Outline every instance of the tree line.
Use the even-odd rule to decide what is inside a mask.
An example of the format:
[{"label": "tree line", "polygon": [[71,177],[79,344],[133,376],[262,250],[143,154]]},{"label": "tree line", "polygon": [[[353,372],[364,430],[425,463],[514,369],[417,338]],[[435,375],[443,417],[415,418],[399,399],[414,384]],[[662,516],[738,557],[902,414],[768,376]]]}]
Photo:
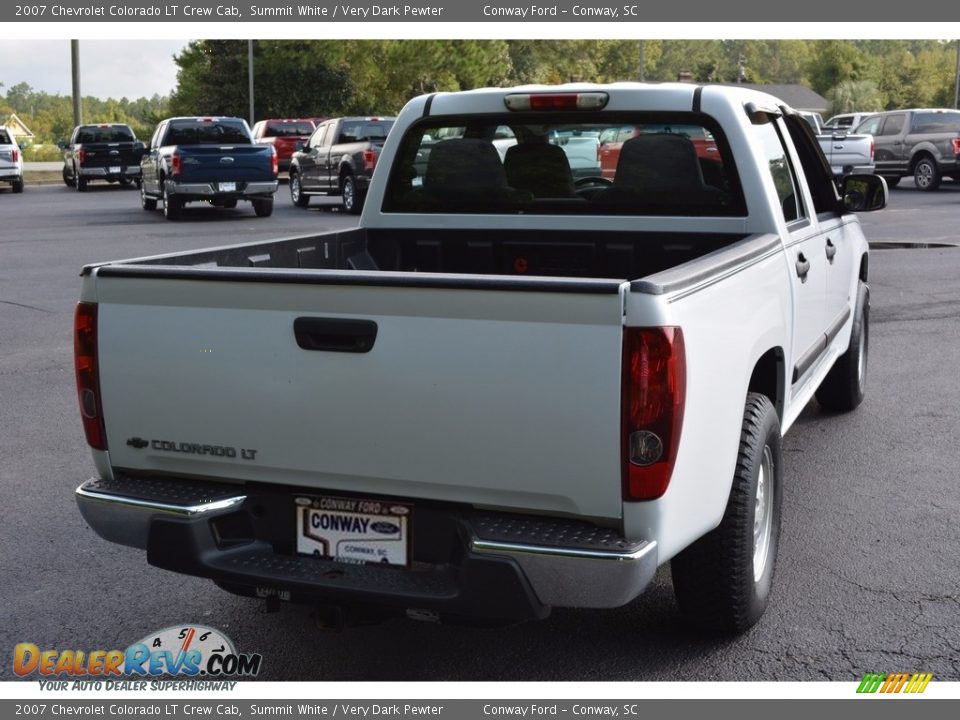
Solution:
[{"label": "tree line", "polygon": [[[684,72],[695,82],[742,82],[764,84],[804,84],[830,100],[832,112],[869,111],[907,107],[953,107],[957,53],[955,41],[917,40],[299,40],[262,40],[254,42],[255,110],[257,117],[309,117],[348,114],[394,114],[412,97],[421,93],[530,83],[609,82],[628,80],[671,81]],[[191,42],[174,58],[179,69],[177,85],[170,95],[131,99],[82,98],[85,122],[125,122],[133,126],[139,137],[149,137],[156,122],[164,116],[203,114],[248,116],[248,42],[243,40],[200,40]],[[71,97],[34,91],[28,84],[12,85],[0,99],[0,116],[13,111],[34,131],[38,142],[55,142],[68,134],[73,124]]]}]

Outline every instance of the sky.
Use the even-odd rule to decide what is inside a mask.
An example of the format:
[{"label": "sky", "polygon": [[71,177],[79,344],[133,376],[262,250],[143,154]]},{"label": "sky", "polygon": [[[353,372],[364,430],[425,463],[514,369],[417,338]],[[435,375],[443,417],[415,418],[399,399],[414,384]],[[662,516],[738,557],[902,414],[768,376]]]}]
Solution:
[{"label": "sky", "polygon": [[[80,55],[81,91],[83,96],[94,96],[102,99],[150,97],[156,94],[167,95],[175,88],[177,71],[173,58],[189,41],[168,39],[160,40],[103,40],[81,39],[79,43]],[[5,94],[8,88],[25,81],[36,91],[70,96],[72,92],[70,40],[20,40],[4,39],[0,44],[0,94]]]}]

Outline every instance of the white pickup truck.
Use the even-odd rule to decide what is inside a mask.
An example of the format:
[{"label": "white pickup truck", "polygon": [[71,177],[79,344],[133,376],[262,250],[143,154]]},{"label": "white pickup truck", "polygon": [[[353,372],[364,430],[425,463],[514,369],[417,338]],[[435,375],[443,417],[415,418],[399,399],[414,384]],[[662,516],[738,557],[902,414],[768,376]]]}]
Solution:
[{"label": "white pickup truck", "polygon": [[[417,97],[404,108],[385,143],[358,229],[86,266],[75,329],[77,381],[82,418],[98,476],[77,488],[78,507],[91,527],[107,540],[145,549],[149,564],[209,579],[241,595],[318,604],[331,623],[349,623],[357,612],[395,613],[422,620],[503,622],[545,617],[552,607],[604,608],[629,604],[669,560],[679,605],[692,619],[714,628],[740,632],[758,620],[768,601],[778,545],[782,491],[781,437],[814,396],[830,411],[852,410],[863,399],[868,337],[868,247],[854,211],[880,209],[888,197],[883,179],[870,175],[845,177],[839,196],[815,137],[804,121],[766,94],[720,86],[619,84],[491,89]],[[574,180],[564,153],[549,137],[624,124],[701,127],[715,139],[716,151],[702,155],[687,136],[664,131],[639,135],[623,143],[615,177]],[[510,126],[518,141],[501,159],[491,140],[498,127]]]}]

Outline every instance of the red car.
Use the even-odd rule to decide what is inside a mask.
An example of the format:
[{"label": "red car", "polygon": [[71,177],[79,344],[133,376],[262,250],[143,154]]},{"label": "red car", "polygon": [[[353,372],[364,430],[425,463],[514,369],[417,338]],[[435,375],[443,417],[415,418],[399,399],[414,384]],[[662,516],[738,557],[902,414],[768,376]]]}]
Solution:
[{"label": "red car", "polygon": [[602,177],[612,180],[615,176],[622,146],[625,141],[642,134],[654,134],[658,133],[677,134],[688,137],[692,142],[700,159],[720,161],[720,155],[713,137],[709,132],[700,126],[682,125],[645,124],[643,125],[629,125],[605,129],[600,135],[598,153]]},{"label": "red car", "polygon": [[272,119],[262,120],[256,123],[252,130],[255,142],[262,144],[273,144],[277,152],[279,163],[279,171],[284,172],[288,171],[293,153],[297,150],[297,143],[303,144],[314,131],[316,124],[313,119],[303,118],[299,119]]}]

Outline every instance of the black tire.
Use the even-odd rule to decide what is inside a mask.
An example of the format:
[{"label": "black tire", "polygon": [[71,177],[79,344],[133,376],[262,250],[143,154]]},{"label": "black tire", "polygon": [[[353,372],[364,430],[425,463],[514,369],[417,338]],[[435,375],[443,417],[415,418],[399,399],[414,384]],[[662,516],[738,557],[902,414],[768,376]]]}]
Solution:
[{"label": "black tire", "polygon": [[157,200],[146,195],[145,189],[141,183],[139,188],[142,208],[146,211],[152,211],[156,210],[157,204]]},{"label": "black tire", "polygon": [[932,158],[925,156],[919,159],[914,166],[914,179],[916,187],[920,190],[925,191],[932,191],[938,189],[942,180],[942,176],[936,163]]},{"label": "black tire", "polygon": [[122,187],[127,188],[133,184],[133,180],[130,178],[123,177],[119,179],[119,183]]},{"label": "black tire", "polygon": [[816,392],[816,399],[823,408],[835,412],[848,412],[858,407],[864,398],[869,344],[869,311],[870,307],[869,288],[864,282],[859,281],[858,292],[849,347],[845,353],[839,357]]},{"label": "black tire", "polygon": [[75,186],[75,181],[74,177],[68,174],[66,166],[63,167],[62,173],[63,181],[66,186],[71,188]]},{"label": "black tire", "polygon": [[78,192],[85,192],[87,189],[87,179],[81,175],[75,169],[74,178],[75,186]]},{"label": "black tire", "polygon": [[898,186],[902,178],[899,176],[883,176],[887,184],[888,188],[892,188]]},{"label": "black tire", "polygon": [[273,198],[266,199],[255,199],[251,201],[257,217],[268,217],[272,215],[274,204]]},{"label": "black tire", "polygon": [[357,215],[361,212],[363,203],[363,198],[358,189],[354,177],[348,173],[341,178],[340,185],[340,191],[343,207],[346,212],[353,215]]},{"label": "black tire", "polygon": [[[675,557],[671,565],[675,596],[684,615],[699,625],[724,633],[741,633],[754,626],[768,605],[775,569],[779,541],[782,498],[782,450],[779,419],[775,408],[766,396],[749,392],[746,400],[737,462],[727,506],[720,525]],[[755,529],[755,515],[759,507],[762,511],[760,544]]]},{"label": "black tire", "polygon": [[11,184],[13,193],[22,193],[24,189],[24,182],[22,176],[13,180]]},{"label": "black tire", "polygon": [[164,183],[163,188],[164,214],[165,218],[172,221],[181,219],[182,215],[183,204],[181,200],[176,197],[169,194],[166,184]]},{"label": "black tire", "polygon": [[304,208],[308,207],[310,200],[310,196],[304,193],[302,189],[301,181],[297,172],[291,172],[289,176],[289,187],[292,203],[297,207]]}]

